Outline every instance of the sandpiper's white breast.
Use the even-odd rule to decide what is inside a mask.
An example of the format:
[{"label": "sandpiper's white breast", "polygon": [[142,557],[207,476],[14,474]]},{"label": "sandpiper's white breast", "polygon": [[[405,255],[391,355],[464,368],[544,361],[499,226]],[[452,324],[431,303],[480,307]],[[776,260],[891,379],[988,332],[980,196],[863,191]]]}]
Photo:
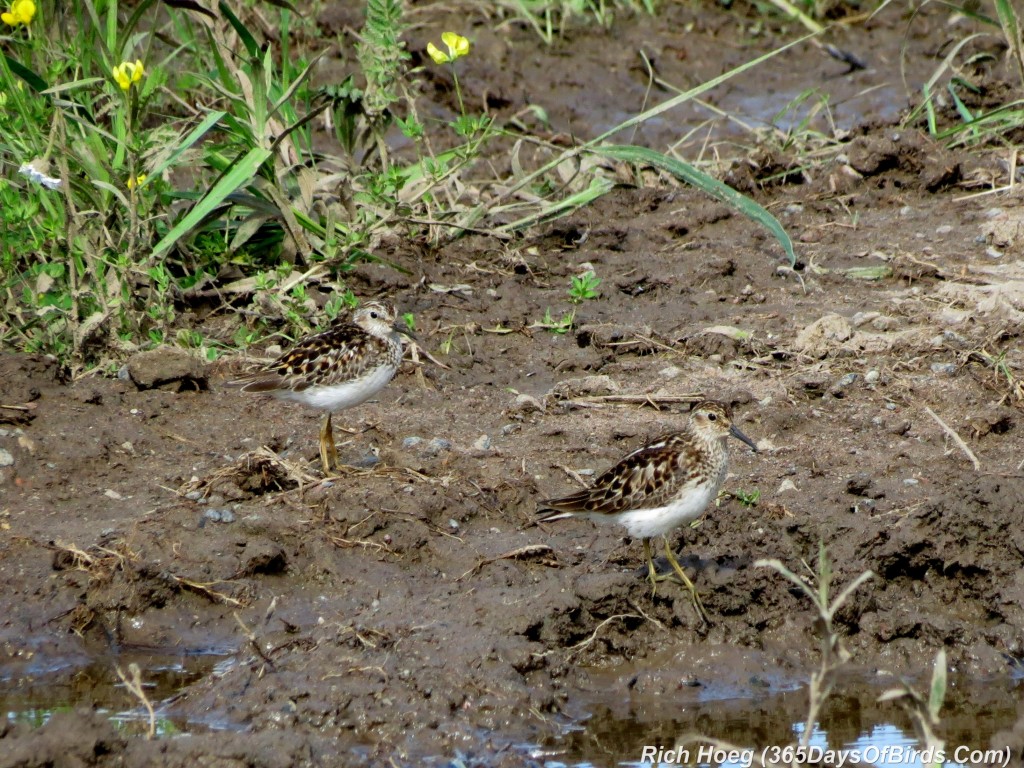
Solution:
[{"label": "sandpiper's white breast", "polygon": [[385,364],[371,370],[359,377],[348,381],[329,385],[312,386],[302,391],[285,390],[274,392],[275,396],[299,402],[318,409],[334,411],[349,408],[364,402],[383,389],[396,373],[398,367]]},{"label": "sandpiper's white breast", "polygon": [[706,482],[702,484],[691,486],[687,491],[668,504],[658,507],[637,509],[619,513],[615,516],[615,522],[625,527],[630,536],[637,538],[651,538],[664,535],[681,526],[698,518],[717,492],[717,485],[712,482]]}]

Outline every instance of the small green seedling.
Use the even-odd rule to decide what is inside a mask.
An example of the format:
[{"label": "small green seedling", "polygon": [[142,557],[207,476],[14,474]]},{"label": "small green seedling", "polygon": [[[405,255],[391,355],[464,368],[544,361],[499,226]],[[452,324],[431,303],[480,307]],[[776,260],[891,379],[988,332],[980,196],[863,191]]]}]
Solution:
[{"label": "small green seedling", "polygon": [[602,281],[596,275],[593,271],[589,271],[581,275],[573,277],[571,282],[571,286],[568,292],[571,303],[575,304],[579,304],[586,300],[597,299],[597,288]]},{"label": "small green seedling", "polygon": [[748,508],[756,506],[760,497],[760,492],[757,488],[749,493],[741,490],[736,491],[734,495],[741,505]]}]

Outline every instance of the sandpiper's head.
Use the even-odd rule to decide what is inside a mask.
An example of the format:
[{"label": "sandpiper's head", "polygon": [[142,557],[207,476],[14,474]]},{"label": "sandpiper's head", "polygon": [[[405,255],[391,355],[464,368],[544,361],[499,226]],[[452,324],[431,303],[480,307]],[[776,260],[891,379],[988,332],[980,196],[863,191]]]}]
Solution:
[{"label": "sandpiper's head", "polygon": [[395,307],[386,301],[374,300],[363,304],[353,315],[353,323],[359,326],[372,335],[383,337],[389,336],[396,330],[395,325],[397,314]]},{"label": "sandpiper's head", "polygon": [[701,436],[710,439],[719,439],[724,441],[730,436],[737,438],[749,446],[752,450],[757,451],[756,444],[740,430],[732,421],[732,415],[730,407],[722,402],[708,400],[697,404],[690,413],[690,422],[694,431]]}]

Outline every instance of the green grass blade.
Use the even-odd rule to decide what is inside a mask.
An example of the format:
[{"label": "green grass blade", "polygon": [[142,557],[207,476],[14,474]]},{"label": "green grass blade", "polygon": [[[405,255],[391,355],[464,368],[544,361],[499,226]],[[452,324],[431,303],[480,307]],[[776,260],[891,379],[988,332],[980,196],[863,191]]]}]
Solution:
[{"label": "green grass blade", "polygon": [[272,154],[269,150],[255,146],[222,176],[209,191],[165,236],[154,248],[152,253],[154,257],[171,248],[175,242],[198,224],[231,194],[253,177],[259,168]]},{"label": "green grass blade", "polygon": [[642,165],[649,165],[667,172],[688,183],[718,200],[732,207],[747,217],[763,226],[773,234],[782,246],[791,266],[795,265],[796,259],[792,242],[782,225],[771,213],[754,201],[738,192],[722,182],[704,173],[693,166],[650,149],[642,147],[632,146],[610,145],[590,148],[593,153],[610,159]]},{"label": "green grass blade", "polygon": [[46,91],[49,87],[45,80],[44,80],[32,70],[26,67],[16,60],[4,54],[4,58],[11,72],[21,78],[34,92],[41,93]]},{"label": "green grass blade", "polygon": [[497,231],[514,231],[534,224],[549,218],[556,217],[585,206],[610,191],[614,186],[614,182],[608,179],[594,176],[588,188],[561,200],[552,203],[548,206],[514,222],[499,227]]},{"label": "green grass blade", "polygon": [[245,26],[231,10],[227,3],[222,0],[218,4],[218,8],[238,34],[246,49],[250,57],[258,57],[260,52],[260,47],[253,36]]}]

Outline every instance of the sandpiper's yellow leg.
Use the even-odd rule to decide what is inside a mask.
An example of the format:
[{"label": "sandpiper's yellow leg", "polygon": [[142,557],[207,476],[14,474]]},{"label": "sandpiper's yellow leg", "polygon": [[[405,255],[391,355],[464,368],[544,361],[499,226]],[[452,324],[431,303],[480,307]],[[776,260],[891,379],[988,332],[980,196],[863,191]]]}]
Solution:
[{"label": "sandpiper's yellow leg", "polygon": [[650,539],[644,537],[643,542],[644,552],[648,568],[648,579],[652,586],[652,598],[656,595],[657,582],[665,577],[658,576],[653,560],[650,544]]},{"label": "sandpiper's yellow leg", "polygon": [[322,420],[320,434],[320,455],[325,476],[330,475],[332,467],[337,469],[339,462],[333,433],[332,420],[332,414],[328,411]]},{"label": "sandpiper's yellow leg", "polygon": [[695,610],[703,623],[708,624],[710,623],[699,596],[694,585],[685,574],[682,568],[676,559],[670,547],[668,536],[663,536],[665,549],[665,554],[670,564],[682,582],[690,591]]}]

